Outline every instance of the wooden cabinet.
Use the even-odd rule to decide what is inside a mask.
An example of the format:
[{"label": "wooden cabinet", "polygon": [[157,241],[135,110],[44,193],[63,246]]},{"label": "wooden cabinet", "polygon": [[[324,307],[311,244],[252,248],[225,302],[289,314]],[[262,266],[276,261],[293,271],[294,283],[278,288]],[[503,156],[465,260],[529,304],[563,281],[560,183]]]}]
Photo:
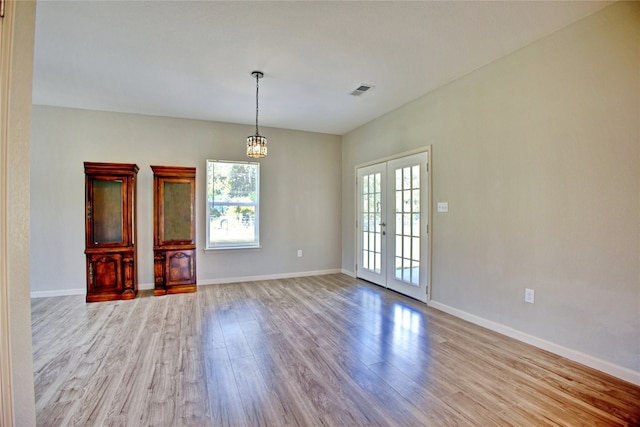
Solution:
[{"label": "wooden cabinet", "polygon": [[154,174],[154,270],[155,282],[154,295],[158,296],[173,293],[196,292],[196,246],[195,223],[195,185],[196,167],[151,166]]},{"label": "wooden cabinet", "polygon": [[135,298],[137,294],[137,280],[135,239],[136,235],[136,178],[139,166],[132,164],[85,162],[85,244],[87,287],[86,302],[93,302]]}]

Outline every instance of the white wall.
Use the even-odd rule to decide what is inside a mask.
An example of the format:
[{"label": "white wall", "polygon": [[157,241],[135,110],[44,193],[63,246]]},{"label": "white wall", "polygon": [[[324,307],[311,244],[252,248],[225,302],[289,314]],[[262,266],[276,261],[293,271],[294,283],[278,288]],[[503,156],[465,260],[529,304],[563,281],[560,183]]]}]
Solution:
[{"label": "white wall", "polygon": [[[195,166],[197,170],[197,271],[198,284],[204,284],[248,277],[278,276],[340,270],[340,221],[341,149],[339,136],[264,128],[260,132],[269,139],[269,155],[261,161],[261,249],[204,252],[205,216],[205,159],[247,160],[244,152],[246,137],[255,131],[251,126],[129,114],[111,113],[41,106],[33,106],[31,175],[31,292],[41,296],[86,290],[84,244],[84,161],[135,163],[141,168],[138,174],[138,274],[141,287],[153,287],[152,171],[149,165]],[[303,258],[297,258],[297,249],[303,249]]]},{"label": "white wall", "polygon": [[[432,143],[433,203],[449,201],[449,214],[432,212],[433,253],[432,296],[434,306],[526,336],[588,362],[640,384],[640,3],[619,3],[451,83],[348,134],[343,137],[342,268],[354,272],[354,165]],[[524,287],[536,289],[536,304],[524,304]]]}]

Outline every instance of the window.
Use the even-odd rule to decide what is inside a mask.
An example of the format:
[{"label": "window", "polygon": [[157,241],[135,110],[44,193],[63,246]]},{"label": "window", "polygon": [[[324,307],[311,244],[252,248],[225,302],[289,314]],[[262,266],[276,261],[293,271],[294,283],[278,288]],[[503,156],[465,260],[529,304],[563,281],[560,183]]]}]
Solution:
[{"label": "window", "polygon": [[206,249],[259,248],[259,163],[207,160],[207,188]]}]

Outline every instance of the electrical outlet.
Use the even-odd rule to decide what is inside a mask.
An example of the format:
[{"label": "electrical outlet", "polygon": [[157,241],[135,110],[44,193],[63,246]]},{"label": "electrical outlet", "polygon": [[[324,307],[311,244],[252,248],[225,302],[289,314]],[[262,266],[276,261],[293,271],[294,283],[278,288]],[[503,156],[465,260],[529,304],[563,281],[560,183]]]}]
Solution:
[{"label": "electrical outlet", "polygon": [[299,257],[300,257],[304,256],[302,255],[302,251],[300,248],[297,253],[298,258]]},{"label": "electrical outlet", "polygon": [[529,288],[525,288],[525,302],[533,304],[534,302],[535,296],[535,292],[534,290]]}]

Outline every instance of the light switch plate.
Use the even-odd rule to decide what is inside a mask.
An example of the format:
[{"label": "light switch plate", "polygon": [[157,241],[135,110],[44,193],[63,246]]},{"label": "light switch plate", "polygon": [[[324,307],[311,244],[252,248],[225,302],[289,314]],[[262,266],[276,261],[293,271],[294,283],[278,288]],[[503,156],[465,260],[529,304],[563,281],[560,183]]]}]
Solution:
[{"label": "light switch plate", "polygon": [[437,212],[448,212],[448,202],[438,202],[437,205]]}]

